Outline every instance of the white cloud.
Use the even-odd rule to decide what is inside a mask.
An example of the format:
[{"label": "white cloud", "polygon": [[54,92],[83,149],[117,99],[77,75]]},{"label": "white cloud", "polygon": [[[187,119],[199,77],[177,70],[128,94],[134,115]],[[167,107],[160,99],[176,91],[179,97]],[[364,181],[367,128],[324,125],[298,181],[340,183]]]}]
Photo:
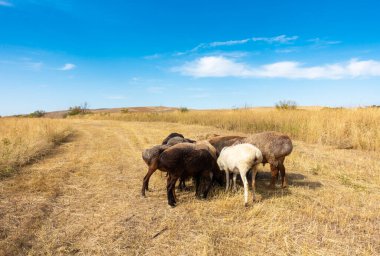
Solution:
[{"label": "white cloud", "polygon": [[76,68],[76,65],[75,65],[71,63],[68,63],[66,64],[62,67],[57,70],[66,71],[72,70]]},{"label": "white cloud", "polygon": [[318,38],[312,38],[314,39],[310,39],[307,41],[314,43],[315,46],[319,47],[331,45],[339,44],[342,42],[340,41],[331,41],[325,40]]},{"label": "white cloud", "polygon": [[11,7],[13,6],[13,4],[7,1],[0,1],[0,6]]},{"label": "white cloud", "polygon": [[195,77],[225,77],[260,78],[276,78],[299,79],[338,79],[364,77],[380,76],[380,61],[368,60],[362,61],[355,59],[342,63],[327,64],[318,66],[305,66],[298,62],[290,61],[278,62],[255,67],[220,56],[209,56],[207,57],[203,57],[194,61],[186,63],[180,67],[173,68],[172,71],[179,72],[183,75]]},{"label": "white cloud", "polygon": [[190,50],[182,52],[178,52],[173,55],[178,56],[196,52],[201,49],[214,48],[214,47],[225,46],[229,46],[236,45],[245,44],[249,42],[256,42],[260,41],[268,43],[276,43],[285,44],[290,43],[298,39],[298,36],[294,36],[278,35],[280,36],[270,37],[256,37],[238,40],[218,41],[213,42],[209,43],[202,43],[198,45]]},{"label": "white cloud", "polygon": [[245,66],[244,64],[238,63],[234,61],[221,56],[210,56],[206,57],[203,57],[197,60],[187,63],[181,67],[172,69],[184,75],[187,75],[197,77],[215,77],[238,76],[249,76],[250,72],[249,67]]},{"label": "white cloud", "polygon": [[233,40],[227,41],[215,42],[209,43],[210,48],[211,47],[224,46],[229,46],[233,45],[244,44],[250,41],[250,39],[243,39],[241,40]]},{"label": "white cloud", "polygon": [[298,39],[298,36],[291,36],[289,37],[285,35],[278,35],[280,36],[272,37],[256,37],[252,38],[252,41],[261,41],[269,43],[289,43]]},{"label": "white cloud", "polygon": [[288,48],[284,49],[278,49],[274,51],[277,53],[289,53],[296,52],[297,50],[297,48]]}]

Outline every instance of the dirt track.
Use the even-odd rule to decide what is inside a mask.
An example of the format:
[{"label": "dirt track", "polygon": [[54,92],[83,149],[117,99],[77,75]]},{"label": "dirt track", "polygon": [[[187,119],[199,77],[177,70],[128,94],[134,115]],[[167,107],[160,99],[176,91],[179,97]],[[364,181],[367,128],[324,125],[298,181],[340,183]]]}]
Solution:
[{"label": "dirt track", "polygon": [[[379,160],[373,154],[362,160],[364,165],[370,163],[378,165],[371,171],[358,169],[356,175],[333,179],[327,165],[335,163],[335,167],[343,169],[353,165],[350,158],[356,156],[358,152],[328,150],[325,154],[317,147],[298,144],[294,153],[287,163],[290,181],[289,191],[277,190],[273,192],[267,191],[264,186],[269,178],[264,172],[259,175],[258,192],[264,200],[248,209],[244,209],[242,192],[225,194],[218,188],[207,202],[195,200],[192,192],[179,193],[179,205],[173,209],[167,206],[165,190],[165,179],[159,171],[152,176],[151,185],[153,192],[147,192],[147,199],[140,196],[141,182],[146,170],[140,154],[143,148],[157,144],[170,132],[177,131],[192,137],[217,131],[206,127],[158,123],[133,123],[106,121],[72,121],[77,133],[72,140],[56,149],[50,156],[35,164],[25,167],[19,174],[0,182],[0,255],[15,255],[19,254],[42,255],[76,254],[83,255],[162,255],[236,254],[239,247],[239,254],[318,254],[379,253],[379,189],[378,176]],[[363,174],[371,176],[363,179],[367,185],[356,183],[353,178]],[[342,153],[348,161],[338,162]],[[358,166],[362,163],[355,161]]]}]

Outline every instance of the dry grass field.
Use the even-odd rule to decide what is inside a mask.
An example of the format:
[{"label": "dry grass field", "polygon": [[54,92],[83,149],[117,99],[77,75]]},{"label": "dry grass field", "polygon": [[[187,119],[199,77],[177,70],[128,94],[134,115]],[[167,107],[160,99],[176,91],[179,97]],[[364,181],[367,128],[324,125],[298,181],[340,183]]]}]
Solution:
[{"label": "dry grass field", "polygon": [[[208,133],[230,134],[230,127],[217,128],[208,126],[161,122],[123,122],[108,120],[69,120],[70,125],[75,131],[75,136],[35,163],[24,166],[19,172],[0,181],[0,255],[380,255],[380,155],[378,149],[378,136],[365,142],[370,151],[337,149],[336,145],[308,144],[299,140],[294,140],[294,151],[285,161],[289,180],[289,188],[284,190],[278,187],[273,191],[266,188],[270,178],[268,166],[261,167],[257,179],[257,193],[261,198],[260,202],[243,207],[243,191],[225,193],[223,188],[215,187],[207,200],[196,200],[193,191],[178,192],[178,206],[171,209],[166,203],[166,176],[158,171],[152,176],[150,187],[153,191],[147,193],[147,198],[141,198],[140,193],[142,179],[147,169],[141,158],[142,149],[159,143],[169,133],[175,131],[195,139],[202,138]],[[362,118],[370,136],[379,126],[372,127],[378,120],[370,121],[371,116],[378,118],[378,111]],[[39,119],[26,130],[33,130],[38,122],[49,122]],[[284,119],[289,118],[289,125],[293,117],[289,114]],[[5,125],[1,122],[2,138]],[[27,139],[30,134],[23,134],[21,138]],[[4,136],[10,139],[18,134]],[[329,122],[339,127],[339,122]],[[229,112],[223,115],[235,117]],[[352,115],[353,120],[360,117]],[[208,116],[211,121],[216,117]]]},{"label": "dry grass field", "polygon": [[26,164],[36,160],[49,153],[51,149],[67,139],[73,132],[68,122],[60,120],[21,118],[2,118],[0,121],[0,179],[13,174],[17,169]]},{"label": "dry grass field", "polygon": [[330,145],[340,148],[350,148],[376,151],[380,150],[380,108],[333,109],[333,108],[310,107],[291,110],[279,110],[272,108],[262,108],[227,110],[211,110],[191,111],[183,112],[179,111],[147,113],[136,113],[132,112],[124,113],[99,113],[87,116],[87,118],[94,119],[102,119],[151,122],[155,121],[162,122],[172,122],[186,124],[196,124],[216,127],[221,129],[247,133],[251,133],[272,130],[284,132],[294,138],[309,143],[326,145]]}]

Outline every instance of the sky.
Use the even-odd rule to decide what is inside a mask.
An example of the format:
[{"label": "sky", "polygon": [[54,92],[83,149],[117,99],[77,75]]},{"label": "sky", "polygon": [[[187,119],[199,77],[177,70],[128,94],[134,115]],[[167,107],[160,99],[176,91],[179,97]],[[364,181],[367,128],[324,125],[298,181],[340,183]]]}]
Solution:
[{"label": "sky", "polygon": [[26,114],[38,110],[50,111],[61,110],[87,102],[90,108],[130,107],[135,106],[168,106],[201,109],[270,106],[281,100],[294,100],[300,105],[315,105],[352,107],[380,104],[380,36],[379,1],[278,0],[247,1],[237,0],[232,1],[168,0],[164,1],[78,0],[0,0],[0,115]]}]

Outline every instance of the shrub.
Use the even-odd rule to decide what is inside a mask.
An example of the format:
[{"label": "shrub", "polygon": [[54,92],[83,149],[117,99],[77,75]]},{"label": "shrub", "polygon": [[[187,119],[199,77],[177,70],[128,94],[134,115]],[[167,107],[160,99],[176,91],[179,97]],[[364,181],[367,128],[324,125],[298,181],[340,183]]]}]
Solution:
[{"label": "shrub", "polygon": [[70,107],[67,114],[68,115],[70,116],[79,115],[79,114],[82,115],[90,113],[88,109],[88,104],[86,102],[82,105],[84,106],[78,106]]},{"label": "shrub", "polygon": [[185,113],[183,112],[187,112],[190,110],[186,107],[180,107],[179,110],[180,112]]},{"label": "shrub", "polygon": [[29,114],[29,117],[35,118],[39,118],[45,116],[46,112],[42,110],[38,110],[36,111],[35,111]]},{"label": "shrub", "polygon": [[293,110],[297,108],[297,103],[295,101],[289,100],[282,100],[278,102],[275,105],[276,109],[282,110],[286,110],[291,109]]},{"label": "shrub", "polygon": [[121,113],[128,113],[129,111],[129,109],[127,108],[123,108],[122,110],[121,108]]}]

